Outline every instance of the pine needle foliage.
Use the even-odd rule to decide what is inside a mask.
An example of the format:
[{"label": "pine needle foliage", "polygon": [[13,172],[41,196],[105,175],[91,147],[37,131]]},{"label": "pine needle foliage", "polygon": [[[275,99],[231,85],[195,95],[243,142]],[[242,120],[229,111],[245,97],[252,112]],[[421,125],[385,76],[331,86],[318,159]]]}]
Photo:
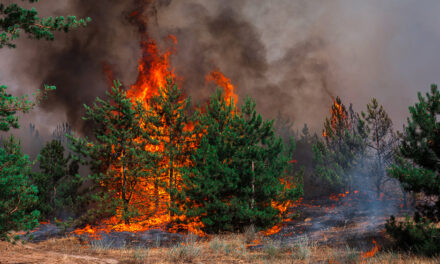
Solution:
[{"label": "pine needle foliage", "polygon": [[202,222],[204,231],[210,233],[217,233],[227,231],[243,231],[246,226],[254,225],[258,229],[264,229],[272,226],[280,221],[280,210],[272,205],[276,202],[281,203],[291,200],[296,200],[301,193],[301,185],[294,188],[289,188],[281,182],[286,174],[289,158],[285,154],[285,150],[281,139],[275,136],[272,121],[264,121],[255,109],[255,102],[247,98],[239,111],[232,100],[228,105],[222,92],[217,91],[211,98],[205,111],[197,111],[196,116],[196,130],[203,131],[203,135],[196,151],[191,159],[193,166],[187,168],[183,175],[183,190],[179,198],[183,206],[179,212],[189,219],[197,219]]},{"label": "pine needle foliage", "polygon": [[324,124],[323,133],[324,140],[320,140],[313,146],[315,170],[319,178],[327,183],[333,191],[339,192],[352,189],[355,181],[354,168],[359,169],[362,165],[362,159],[365,153],[365,139],[366,137],[364,123],[354,111],[351,105],[348,110],[338,96],[331,107],[331,116],[327,118]]},{"label": "pine needle foliage", "polygon": [[[19,35],[23,32],[31,38],[38,39],[54,40],[54,31],[62,31],[67,32],[80,26],[85,26],[92,20],[89,18],[82,18],[78,19],[74,16],[59,16],[39,17],[36,9],[34,8],[28,9],[14,2],[7,5],[0,3],[0,48],[6,47],[15,48],[14,40],[21,36]],[[28,0],[29,3],[35,3],[39,0]]]},{"label": "pine needle foliage", "polygon": [[388,224],[387,231],[397,239],[398,243],[406,249],[410,249],[420,253],[431,255],[436,254],[440,254],[439,239],[440,229],[434,225],[440,221],[440,122],[440,92],[437,85],[432,85],[430,91],[425,97],[419,92],[418,95],[418,102],[413,106],[409,107],[410,116],[407,120],[408,124],[404,128],[404,132],[401,136],[401,140],[396,162],[394,163],[389,171],[392,176],[399,180],[406,191],[422,194],[423,199],[413,220],[408,220],[402,223],[398,223],[392,218]]},{"label": "pine needle foliage", "polygon": [[90,212],[94,215],[95,219],[105,215],[109,216],[119,214],[126,224],[130,223],[131,218],[138,216],[138,208],[132,201],[133,196],[145,195],[142,189],[138,188],[140,181],[146,181],[153,164],[154,154],[146,151],[147,144],[156,144],[145,131],[145,109],[142,103],[129,98],[119,82],[115,81],[111,91],[107,93],[107,101],[97,98],[92,107],[85,105],[86,115],[83,119],[90,122],[94,139],[90,141],[86,138],[72,138],[72,149],[76,154],[76,159],[81,158],[84,164],[90,165],[92,173],[89,178],[95,183],[94,198],[99,206]]},{"label": "pine needle foliage", "polygon": [[[181,184],[180,177],[182,168],[189,165],[190,156],[195,146],[195,135],[191,128],[189,111],[190,103],[190,98],[185,98],[182,91],[178,86],[175,80],[170,76],[166,78],[166,82],[164,86],[159,88],[157,94],[154,94],[147,102],[148,108],[146,112],[146,133],[156,140],[161,149],[161,157],[155,167],[154,173],[155,177],[155,192],[154,197],[158,195],[158,185],[165,186],[170,198],[168,202],[169,206],[175,207],[175,195],[181,188]],[[156,207],[159,207],[159,197],[155,197]]]},{"label": "pine needle foliage", "polygon": [[10,231],[27,231],[32,229],[38,225],[39,210],[34,210],[38,200],[37,195],[38,191],[36,186],[32,184],[31,180],[29,177],[30,173],[31,163],[26,155],[23,155],[20,149],[20,144],[11,136],[8,140],[4,141],[2,147],[0,147],[0,240],[10,240]]}]

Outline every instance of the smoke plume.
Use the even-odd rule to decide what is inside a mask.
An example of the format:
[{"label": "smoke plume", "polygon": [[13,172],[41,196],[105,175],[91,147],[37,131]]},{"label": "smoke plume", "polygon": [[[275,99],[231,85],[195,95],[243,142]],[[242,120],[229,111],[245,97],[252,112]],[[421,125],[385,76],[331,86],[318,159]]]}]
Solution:
[{"label": "smoke plume", "polygon": [[[89,16],[94,20],[88,27],[64,34],[57,32],[55,42],[20,39],[16,50],[1,49],[0,81],[16,93],[29,93],[45,84],[57,85],[57,89],[40,108],[22,118],[23,125],[29,122],[35,123],[40,133],[50,133],[60,122],[68,121],[76,131],[87,131],[87,124],[81,121],[84,104],[89,104],[98,96],[103,97],[109,85],[104,74],[105,67],[112,69],[114,76],[127,85],[135,83],[140,53],[140,41],[147,34],[157,41],[162,51],[170,47],[165,38],[171,33],[177,37],[176,53],[172,57],[172,67],[183,82],[183,90],[196,101],[205,101],[215,88],[206,82],[205,75],[217,68],[233,81],[240,99],[248,95],[256,100],[258,110],[267,118],[274,118],[278,112],[290,117],[300,128],[306,121],[314,131],[320,131],[324,119],[329,113],[329,106],[333,97],[339,95],[346,104],[353,102],[356,110],[362,110],[371,97],[376,97],[390,114],[399,130],[407,115],[407,106],[415,101],[417,91],[427,91],[430,83],[438,81],[440,62],[437,48],[440,43],[439,19],[435,12],[440,9],[439,1],[362,1],[340,0],[333,1],[279,0],[272,1],[256,0],[224,1],[204,0],[173,1],[169,0],[70,0],[66,1],[44,0],[35,5],[42,15],[74,14],[80,17]],[[140,20],[132,19],[134,10],[140,14]]]}]

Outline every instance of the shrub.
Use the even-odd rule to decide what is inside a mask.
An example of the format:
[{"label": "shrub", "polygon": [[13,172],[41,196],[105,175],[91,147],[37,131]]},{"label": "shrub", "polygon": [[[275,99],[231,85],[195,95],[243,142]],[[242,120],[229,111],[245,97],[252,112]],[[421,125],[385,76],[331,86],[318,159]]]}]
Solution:
[{"label": "shrub", "polygon": [[188,262],[190,263],[194,261],[200,254],[200,247],[196,246],[196,240],[195,236],[191,235],[190,235],[184,240],[186,241],[182,244],[177,245],[171,248],[168,253],[168,257],[170,261],[174,263],[179,262],[187,263]]},{"label": "shrub", "polygon": [[440,254],[440,229],[435,226],[435,225],[425,218],[421,218],[417,213],[413,221],[409,218],[402,222],[397,222],[395,218],[391,217],[386,224],[386,230],[396,241],[399,248],[412,251],[419,254],[423,254],[428,256],[432,256]]}]

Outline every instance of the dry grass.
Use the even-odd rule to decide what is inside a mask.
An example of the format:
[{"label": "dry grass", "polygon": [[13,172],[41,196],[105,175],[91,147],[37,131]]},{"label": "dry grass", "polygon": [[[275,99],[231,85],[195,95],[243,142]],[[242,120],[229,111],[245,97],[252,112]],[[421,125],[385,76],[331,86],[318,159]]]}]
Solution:
[{"label": "dry grass", "polygon": [[390,252],[380,252],[370,259],[361,259],[361,252],[349,248],[337,249],[325,246],[318,246],[312,243],[305,237],[300,238],[295,244],[282,244],[278,242],[269,240],[260,240],[262,246],[257,250],[250,250],[249,246],[256,243],[261,237],[248,234],[219,235],[203,241],[196,241],[193,237],[189,237],[184,243],[170,248],[159,247],[155,248],[127,248],[113,249],[108,245],[96,243],[89,245],[84,244],[76,238],[71,237],[51,240],[37,244],[14,245],[4,242],[0,242],[0,263],[106,263],[110,264],[117,263],[201,263],[335,263],[392,263],[396,264],[413,263],[440,263],[439,259],[419,257],[415,256]]}]

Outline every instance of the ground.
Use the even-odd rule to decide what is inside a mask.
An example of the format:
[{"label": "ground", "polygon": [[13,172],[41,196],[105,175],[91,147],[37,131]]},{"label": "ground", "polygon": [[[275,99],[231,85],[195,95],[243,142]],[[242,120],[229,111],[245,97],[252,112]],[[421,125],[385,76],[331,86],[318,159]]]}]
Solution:
[{"label": "ground", "polygon": [[402,254],[386,252],[379,252],[371,258],[362,259],[362,253],[348,248],[342,249],[331,248],[327,246],[305,245],[290,249],[283,249],[275,244],[265,249],[259,250],[250,250],[245,248],[245,237],[241,235],[229,235],[227,236],[217,236],[205,241],[196,242],[190,245],[167,248],[135,249],[129,249],[125,248],[115,249],[100,248],[96,246],[84,245],[76,237],[52,239],[36,244],[32,243],[12,245],[6,242],[0,242],[0,263],[58,263],[98,263],[102,264],[125,263],[397,263],[440,263],[439,259],[432,259]]},{"label": "ground", "polygon": [[[440,263],[440,258],[426,258],[395,251],[392,241],[384,231],[385,220],[392,214],[401,216],[409,212],[403,208],[399,200],[376,199],[367,194],[355,193],[345,193],[324,199],[303,201],[291,210],[293,219],[284,223],[276,233],[269,235],[249,229],[244,234],[228,234],[203,237],[187,236],[171,233],[158,229],[149,230],[139,233],[121,232],[104,233],[99,239],[71,233],[59,234],[57,226],[52,224],[43,225],[33,233],[34,242],[19,243],[15,245],[5,242],[0,242],[0,263],[100,263],[104,264],[123,263],[294,263]],[[295,216],[295,212],[302,213]]]}]

